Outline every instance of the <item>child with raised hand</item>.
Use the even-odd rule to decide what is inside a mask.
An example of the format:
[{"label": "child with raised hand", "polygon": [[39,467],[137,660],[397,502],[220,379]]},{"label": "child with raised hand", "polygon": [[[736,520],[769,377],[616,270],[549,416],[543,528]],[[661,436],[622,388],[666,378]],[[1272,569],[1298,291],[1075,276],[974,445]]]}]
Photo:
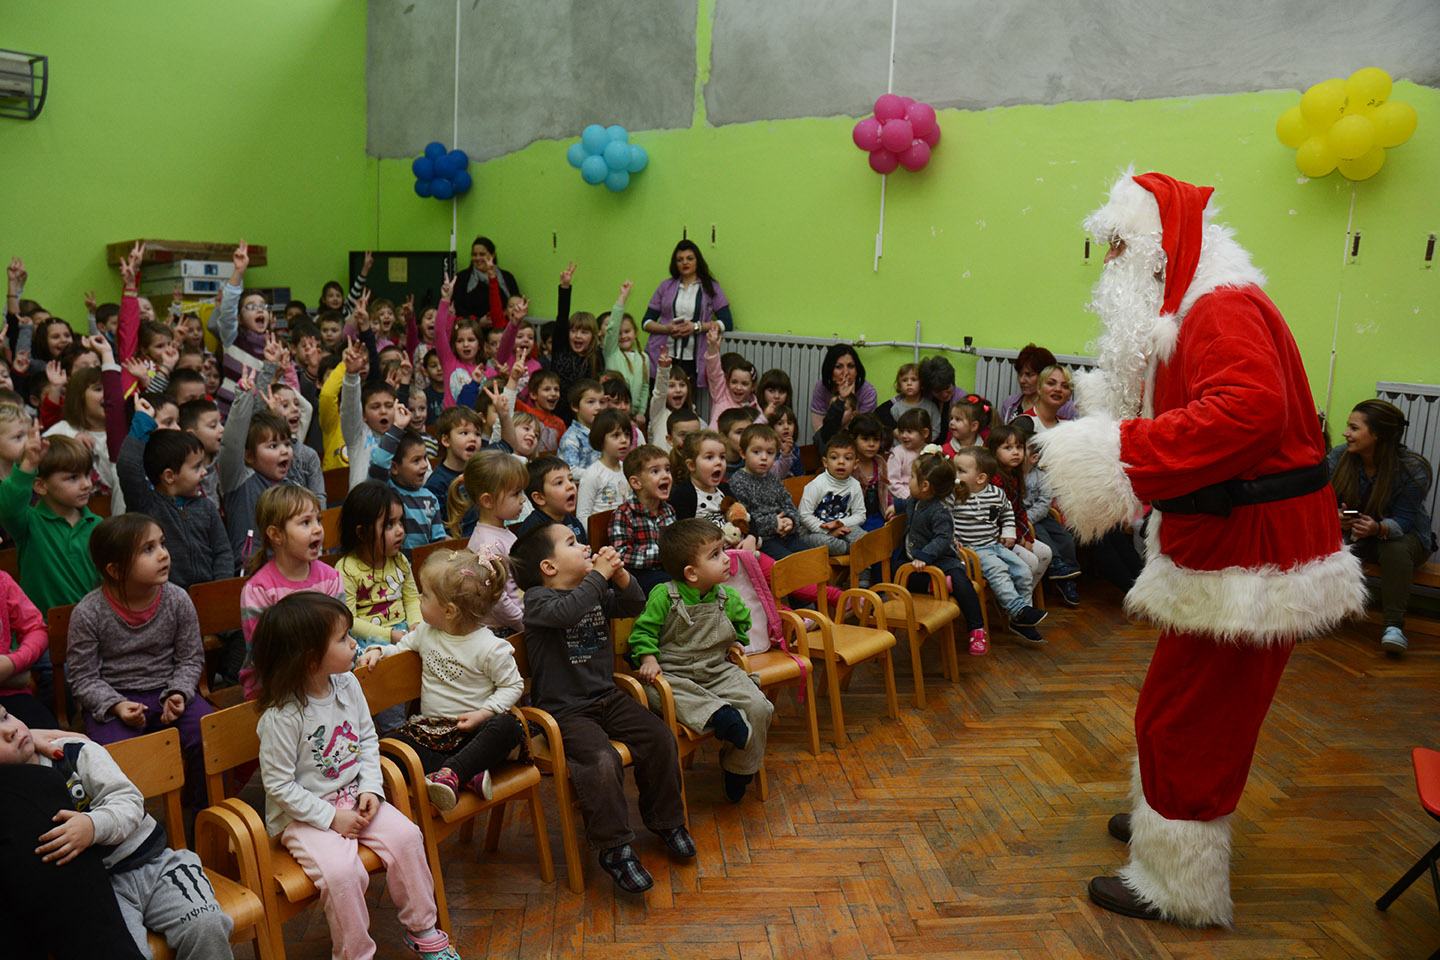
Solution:
[{"label": "child with raised hand", "polygon": [[905,515],[906,503],[911,494],[910,479],[913,465],[929,441],[931,434],[931,422],[929,413],[922,409],[912,409],[902,412],[897,420],[894,433],[896,442],[886,458],[886,479],[889,497],[895,514]]},{"label": "child with raised hand", "polygon": [[170,582],[184,591],[193,585],[234,576],[235,558],[216,502],[204,497],[205,449],[197,435],[176,429],[157,429],[150,402],[137,396],[130,434],[123,444],[117,465],[120,483],[130,509],[152,516],[164,534],[170,561]]},{"label": "child with raised hand", "polygon": [[841,432],[830,437],[824,456],[825,471],[806,484],[799,506],[801,523],[810,533],[826,535],[825,543],[831,555],[844,555],[864,533],[863,527],[866,517],[864,491],[853,475],[856,457],[856,441],[849,434]]},{"label": "child with raised hand", "polygon": [[210,317],[211,330],[221,343],[222,382],[216,401],[223,415],[227,413],[246,370],[258,371],[262,364],[266,333],[271,327],[271,317],[262,293],[243,289],[244,275],[250,263],[248,246],[242,238],[232,255],[233,269],[228,281],[222,288],[220,301]]},{"label": "child with raised hand", "polygon": [[52,385],[63,384],[65,388],[62,418],[45,430],[45,437],[63,436],[81,439],[89,445],[94,457],[96,493],[111,496],[112,513],[124,513],[125,501],[119,486],[114,459],[124,439],[126,427],[119,366],[115,364],[107,341],[101,336],[82,338],[82,344],[100,358],[101,366],[76,366],[66,385],[58,364],[52,364],[46,371]]},{"label": "child with raised hand", "polygon": [[619,294],[604,327],[602,349],[605,367],[620,374],[630,391],[631,403],[628,411],[633,421],[643,429],[646,421],[645,399],[649,386],[649,359],[639,346],[637,323],[623,310],[633,287],[633,282],[627,278],[621,285]]},{"label": "child with raised hand", "polygon": [[371,957],[377,948],[369,933],[370,919],[364,898],[369,876],[357,853],[361,841],[386,864],[386,888],[397,905],[407,945],[426,960],[459,960],[445,933],[437,929],[433,883],[419,827],[384,800],[377,735],[359,681],[351,671],[355,648],[350,611],[342,600],[314,593],[296,593],[281,598],[254,623],[255,670],[260,687],[259,762],[266,798],[266,830],[287,848],[320,890],[336,957]]},{"label": "child with raised hand", "polygon": [[445,405],[453,405],[465,385],[471,382],[473,371],[480,361],[481,331],[476,321],[468,318],[457,320],[453,317],[451,303],[455,281],[447,267],[441,289],[441,297],[436,316],[436,349],[441,361]]},{"label": "child with raised hand", "polygon": [[591,427],[604,402],[603,386],[595,379],[581,379],[574,382],[570,389],[569,401],[575,417],[560,440],[558,455],[580,473],[600,458],[600,450],[591,445],[590,439]]},{"label": "child with raised hand", "polygon": [[75,605],[70,621],[66,677],[84,714],[87,734],[98,743],[110,743],[173,726],[178,731],[186,765],[185,789],[197,808],[204,806],[204,771],[201,753],[201,719],[213,711],[197,691],[205,664],[197,613],[185,589],[169,582],[170,558],[161,526],[143,513],[128,513],[103,520],[91,534],[89,549],[103,583]]},{"label": "child with raised hand", "polygon": [[624,475],[632,495],[616,506],[608,530],[609,538],[627,569],[645,591],[670,578],[661,563],[660,546],[662,532],[676,521],[675,511],[668,503],[672,482],[669,458],[658,446],[645,444],[629,452],[624,460]]},{"label": "child with raised hand", "polygon": [[252,413],[258,401],[254,388],[254,371],[247,371],[240,380],[228,427],[221,441],[221,450],[217,462],[225,523],[236,569],[243,568],[260,538],[257,518],[259,498],[269,489],[290,483],[289,472],[294,454],[289,427],[283,419],[266,408]]},{"label": "child with raised hand", "polygon": [[649,434],[651,442],[668,452],[674,445],[669,441],[670,431],[668,420],[671,414],[677,411],[693,409],[693,384],[682,366],[672,364],[667,342],[661,349],[658,361],[657,374],[648,413]]},{"label": "child with raised hand", "polygon": [[799,453],[798,442],[799,420],[793,409],[788,406],[780,406],[767,421],[774,427],[777,437],[778,451],[770,470],[772,474],[780,478],[804,476],[804,466]]},{"label": "child with raised hand", "polygon": [[722,586],[732,575],[721,529],[710,522],[693,518],[676,522],[662,533],[659,548],[662,562],[672,581],[653,587],[629,637],[630,655],[637,662],[653,710],[661,705],[654,681],[663,673],[673,692],[677,721],[696,731],[712,730],[721,745],[720,759],[727,799],[739,803],[762,764],[773,707],[754,681],[727,657],[751,626],[751,614],[738,594]]},{"label": "child with raised hand", "polygon": [[1035,626],[1046,618],[1047,613],[1028,604],[1033,585],[1028,565],[1010,549],[1017,539],[1015,518],[1005,494],[989,480],[999,470],[995,457],[982,446],[970,446],[961,449],[952,459],[956,471],[957,481],[951,505],[955,541],[977,553],[984,576],[998,603],[1010,617],[1012,631],[1032,643],[1045,642]]},{"label": "child with raised hand", "polygon": [[298,592],[315,592],[336,598],[344,606],[345,592],[339,572],[319,559],[323,546],[324,532],[320,520],[319,500],[307,489],[293,485],[270,487],[259,496],[254,515],[256,547],[247,564],[246,571],[251,577],[241,591],[242,628],[246,651],[239,678],[247,700],[255,698],[258,683],[253,665],[253,640],[258,619],[264,611],[282,597]]},{"label": "child with raised hand", "polygon": [[623,462],[631,447],[632,440],[629,419],[625,413],[611,409],[601,411],[595,418],[589,432],[589,443],[599,452],[599,458],[583,470],[580,478],[576,512],[577,519],[583,524],[587,524],[591,515],[615,508],[627,497],[628,485],[623,469]]},{"label": "child with raised hand", "polygon": [[510,643],[496,636],[482,621],[510,580],[504,557],[490,544],[478,555],[467,550],[432,553],[419,572],[424,588],[421,621],[394,645],[369,648],[356,666],[371,669],[381,658],[414,649],[422,658],[421,712],[390,734],[414,747],[426,772],[428,796],[439,810],[448,811],[457,804],[461,787],[468,787],[488,800],[492,797],[491,770],[500,765],[523,738],[521,723],[510,710],[519,700],[524,688]]},{"label": "child with raised hand", "polygon": [[698,517],[709,520],[719,526],[725,522],[722,502],[731,492],[725,480],[726,466],[726,442],[719,434],[711,430],[700,429],[688,434],[682,446],[671,450],[673,484],[670,501],[679,519]]},{"label": "child with raised hand", "polygon": [[[553,326],[550,366],[559,375],[561,391],[573,409],[575,404],[570,398],[574,385],[583,380],[598,380],[603,368],[598,322],[593,314],[582,311],[571,314],[571,281],[576,265],[572,260],[561,274],[558,291],[557,318]],[[563,409],[560,416],[566,416]]]},{"label": "child with raised hand", "polygon": [[410,414],[408,406],[400,404],[393,408],[394,423],[371,453],[370,479],[388,483],[398,494],[403,504],[404,548],[408,550],[447,538],[439,510],[438,498],[424,484],[430,467],[422,436],[409,428]]},{"label": "child with raised hand", "polygon": [[260,390],[259,397],[264,400],[269,410],[284,419],[288,426],[293,453],[288,479],[308,488],[323,500],[325,494],[322,464],[318,453],[303,441],[309,433],[314,409],[299,388],[299,376],[290,351],[281,338],[272,332],[266,335],[264,359],[257,383]]},{"label": "child with raised hand", "polygon": [[1015,428],[1003,424],[992,427],[984,445],[997,460],[997,469],[990,482],[1005,494],[1015,519],[1017,540],[1011,548],[1030,568],[1032,583],[1037,582],[1046,574],[1054,554],[1045,543],[1037,540],[1024,506],[1025,490],[1024,464],[1027,456],[1027,436]]},{"label": "child with raised hand", "polygon": [[[956,480],[955,468],[949,459],[940,454],[938,445],[927,445],[927,449],[913,461],[909,483],[909,494],[905,502],[906,529],[904,549],[918,572],[929,566],[937,567],[948,579],[950,594],[962,611],[969,633],[969,653],[981,657],[988,651],[988,637],[985,629],[983,612],[978,597],[956,550],[954,538],[954,521],[949,502]],[[924,411],[907,411],[906,415]]]},{"label": "child with raised hand", "polygon": [[353,632],[361,649],[398,642],[420,617],[420,602],[417,582],[408,559],[402,551],[404,538],[403,505],[399,494],[388,484],[372,480],[361,484],[349,492],[341,508],[339,559],[336,564],[345,597],[354,618]]},{"label": "child with raised hand", "polygon": [[856,460],[853,475],[860,484],[865,498],[866,517],[862,526],[865,531],[876,529],[893,516],[895,511],[890,499],[885,470],[885,459],[890,445],[891,433],[874,413],[863,413],[853,419],[850,430],[856,445]]},{"label": "child with raised hand", "polygon": [[[147,929],[162,934],[179,960],[227,960],[232,957],[229,941],[234,922],[218,904],[197,855],[188,849],[174,849],[167,844],[165,830],[146,812],[143,795],[126,776],[103,745],[69,733],[48,742],[44,751],[37,748],[37,738],[24,720],[6,711],[0,700],[0,764],[32,764],[54,769],[64,782],[71,806],[60,808],[51,821],[59,825],[41,835],[36,853],[43,862],[62,867],[93,846],[97,846],[122,918],[136,945],[133,955],[126,944],[110,943],[104,955],[150,957]],[[83,924],[93,923],[92,904],[82,902],[72,921]],[[19,866],[7,862],[7,872]],[[19,955],[29,956],[22,944]]]},{"label": "child with raised hand", "polygon": [[774,425],[774,418],[782,408],[792,408],[793,387],[788,373],[777,368],[773,368],[761,375],[755,392],[762,413],[761,422]]},{"label": "child with raised hand", "polygon": [[532,673],[531,704],[552,714],[560,728],[570,775],[591,847],[600,851],[599,862],[623,891],[639,895],[654,883],[634,852],[621,764],[610,739],[626,743],[633,757],[640,811],[647,827],[662,838],[672,855],[687,859],[695,857],[696,847],[685,826],[684,798],[675,738],[659,717],[616,688],[613,677],[614,659],[607,618],[637,616],[646,600],[612,548],[602,548],[592,561],[588,549],[562,524],[547,524],[532,530],[514,544],[510,556],[516,582],[526,591],[525,644]]},{"label": "child with raised hand", "polygon": [[765,422],[755,391],[756,373],[754,365],[742,355],[733,351],[720,354],[722,335],[718,324],[707,331],[706,373],[712,404],[712,429],[725,433],[720,426],[720,418],[726,411],[737,408],[751,408],[755,411],[751,422]]},{"label": "child with raised hand", "polygon": [[[478,555],[491,546],[501,555],[506,555],[518,536],[505,526],[519,518],[530,476],[527,466],[513,455],[499,450],[486,450],[471,458],[464,469],[464,485],[476,512],[477,521],[468,543],[469,550]],[[507,634],[523,629],[523,603],[513,580],[507,579],[499,597],[487,606],[482,622]]]},{"label": "child with raised hand", "polygon": [[514,533],[518,538],[536,527],[552,523],[565,524],[582,544],[588,543],[587,531],[574,515],[578,497],[578,488],[569,465],[557,456],[540,456],[528,465],[525,497],[533,508],[528,518],[515,528]]}]

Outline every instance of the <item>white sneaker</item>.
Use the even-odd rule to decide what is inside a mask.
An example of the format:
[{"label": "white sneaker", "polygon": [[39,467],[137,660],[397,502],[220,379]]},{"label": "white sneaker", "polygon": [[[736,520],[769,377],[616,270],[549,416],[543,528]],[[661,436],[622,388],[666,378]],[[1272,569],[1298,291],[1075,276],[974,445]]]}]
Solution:
[{"label": "white sneaker", "polygon": [[1392,656],[1400,656],[1408,650],[1408,640],[1399,627],[1390,626],[1385,628],[1380,643],[1382,650]]}]

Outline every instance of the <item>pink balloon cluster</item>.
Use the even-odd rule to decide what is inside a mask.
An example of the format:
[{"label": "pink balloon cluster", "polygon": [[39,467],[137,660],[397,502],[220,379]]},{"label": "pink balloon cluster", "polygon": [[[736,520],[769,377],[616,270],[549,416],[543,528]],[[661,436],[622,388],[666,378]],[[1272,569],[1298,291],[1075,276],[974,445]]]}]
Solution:
[{"label": "pink balloon cluster", "polygon": [[869,154],[869,164],[877,173],[888,174],[901,167],[913,172],[923,169],[930,160],[932,148],[939,143],[941,135],[935,111],[930,105],[909,98],[887,93],[876,99],[873,116],[859,120],[852,132],[854,144]]}]

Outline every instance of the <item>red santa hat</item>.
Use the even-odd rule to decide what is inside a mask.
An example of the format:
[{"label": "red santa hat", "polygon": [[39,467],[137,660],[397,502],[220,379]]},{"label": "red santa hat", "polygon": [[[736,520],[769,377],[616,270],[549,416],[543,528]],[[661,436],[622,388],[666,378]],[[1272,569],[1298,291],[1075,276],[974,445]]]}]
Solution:
[{"label": "red santa hat", "polygon": [[1163,316],[1177,312],[1193,279],[1200,257],[1206,206],[1213,191],[1213,187],[1199,187],[1159,173],[1152,172],[1140,175],[1124,174],[1112,188],[1108,202],[1087,219],[1086,228],[1103,240],[1115,237],[1130,240],[1148,237],[1160,243],[1166,257]]}]

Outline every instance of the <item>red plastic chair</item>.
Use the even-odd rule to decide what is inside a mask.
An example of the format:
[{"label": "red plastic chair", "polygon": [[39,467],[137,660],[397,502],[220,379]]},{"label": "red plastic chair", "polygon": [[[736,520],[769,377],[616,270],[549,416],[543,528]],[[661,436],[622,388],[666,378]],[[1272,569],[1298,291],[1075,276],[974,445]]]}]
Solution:
[{"label": "red plastic chair", "polygon": [[[1411,752],[1416,777],[1417,789],[1422,806],[1431,817],[1440,822],[1440,751],[1417,747]],[[1376,903],[1377,908],[1383,911],[1418,878],[1428,870],[1436,893],[1437,907],[1440,907],[1440,873],[1437,869],[1437,860],[1440,856],[1440,843],[1437,843],[1408,870]],[[1431,955],[1431,960],[1440,960],[1440,949]]]}]

